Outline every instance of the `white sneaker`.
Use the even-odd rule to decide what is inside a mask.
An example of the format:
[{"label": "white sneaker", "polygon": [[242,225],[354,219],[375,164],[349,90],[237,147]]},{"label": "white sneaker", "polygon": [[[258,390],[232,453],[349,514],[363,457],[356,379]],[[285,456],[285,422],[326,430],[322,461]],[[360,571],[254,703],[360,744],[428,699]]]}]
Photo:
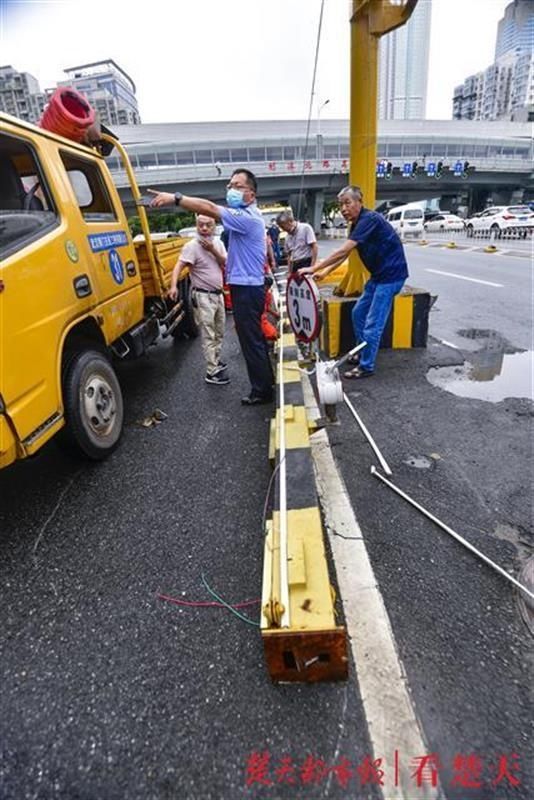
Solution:
[{"label": "white sneaker", "polygon": [[230,379],[220,371],[209,375],[211,374],[206,374],[205,378],[205,382],[216,385],[225,385],[229,383]]}]

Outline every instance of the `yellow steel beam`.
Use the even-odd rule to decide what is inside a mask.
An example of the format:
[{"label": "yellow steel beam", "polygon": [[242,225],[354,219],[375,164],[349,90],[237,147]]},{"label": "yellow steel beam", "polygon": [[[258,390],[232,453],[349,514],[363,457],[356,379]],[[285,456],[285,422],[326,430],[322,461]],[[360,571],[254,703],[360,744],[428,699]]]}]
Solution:
[{"label": "yellow steel beam", "polygon": [[[285,391],[279,391],[279,398],[285,397],[284,403],[278,407],[270,429],[269,456],[272,462],[281,464],[282,450],[287,471],[287,481],[284,495],[286,506],[282,501],[282,488],[276,500],[272,520],[267,521],[264,551],[261,629],[268,669],[273,680],[296,681],[332,680],[347,677],[346,637],[344,628],[336,624],[334,599],[328,572],[323,529],[314,477],[309,436],[309,422],[305,407],[298,361],[287,360],[277,372],[277,382],[283,381]],[[282,342],[286,357],[294,354],[287,349],[297,347],[293,334],[285,334]],[[284,529],[286,546],[284,550]]]},{"label": "yellow steel beam", "polygon": [[[373,209],[375,205],[376,190],[377,126],[378,40],[383,35],[406,23],[416,5],[417,0],[408,0],[402,5],[392,4],[387,0],[353,0],[351,23],[351,85],[350,108],[350,183],[361,187],[366,207]],[[361,294],[369,274],[354,249],[349,258],[349,268],[346,275],[335,290],[336,294],[351,296]]]}]

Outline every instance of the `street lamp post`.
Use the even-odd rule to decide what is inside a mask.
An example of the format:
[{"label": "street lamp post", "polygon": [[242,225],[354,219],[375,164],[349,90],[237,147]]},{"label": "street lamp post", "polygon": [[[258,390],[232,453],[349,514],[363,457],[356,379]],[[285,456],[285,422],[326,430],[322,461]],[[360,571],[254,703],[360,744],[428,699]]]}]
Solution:
[{"label": "street lamp post", "polygon": [[321,136],[320,123],[320,115],[322,110],[330,101],[331,100],[327,99],[318,107],[317,116],[317,136]]}]

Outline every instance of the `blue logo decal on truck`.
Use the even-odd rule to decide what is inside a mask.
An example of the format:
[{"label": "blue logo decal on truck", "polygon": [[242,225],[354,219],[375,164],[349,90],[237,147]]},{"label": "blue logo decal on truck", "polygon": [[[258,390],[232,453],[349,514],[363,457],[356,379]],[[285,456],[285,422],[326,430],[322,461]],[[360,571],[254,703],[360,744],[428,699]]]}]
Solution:
[{"label": "blue logo decal on truck", "polygon": [[122,284],[124,281],[124,270],[122,262],[120,257],[117,251],[113,249],[109,250],[109,263],[111,272],[114,279],[118,284]]}]

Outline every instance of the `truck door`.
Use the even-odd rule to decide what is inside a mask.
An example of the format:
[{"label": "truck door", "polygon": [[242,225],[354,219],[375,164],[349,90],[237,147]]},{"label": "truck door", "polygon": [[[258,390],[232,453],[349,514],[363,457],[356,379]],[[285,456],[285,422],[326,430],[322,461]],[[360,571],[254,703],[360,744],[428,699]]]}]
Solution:
[{"label": "truck door", "polygon": [[78,207],[75,213],[78,221],[78,245],[92,265],[91,281],[94,285],[96,301],[103,319],[102,328],[108,342],[112,342],[139,321],[143,315],[143,296],[140,276],[137,269],[135,251],[124,213],[116,192],[111,192],[106,182],[107,167],[102,159],[82,156],[75,152],[60,149],[59,154],[67,175],[69,188],[72,194],[73,205]]},{"label": "truck door", "polygon": [[90,299],[76,294],[76,280],[82,271],[77,252],[69,236],[69,221],[61,217],[50,179],[53,174],[53,164],[47,149],[48,143],[45,137],[37,141],[13,125],[13,130],[0,133],[0,394],[7,413],[16,429],[19,438],[30,452],[33,444],[38,441],[42,443],[62,421],[62,406],[59,376],[59,349],[63,331],[70,320],[83,313]]}]

